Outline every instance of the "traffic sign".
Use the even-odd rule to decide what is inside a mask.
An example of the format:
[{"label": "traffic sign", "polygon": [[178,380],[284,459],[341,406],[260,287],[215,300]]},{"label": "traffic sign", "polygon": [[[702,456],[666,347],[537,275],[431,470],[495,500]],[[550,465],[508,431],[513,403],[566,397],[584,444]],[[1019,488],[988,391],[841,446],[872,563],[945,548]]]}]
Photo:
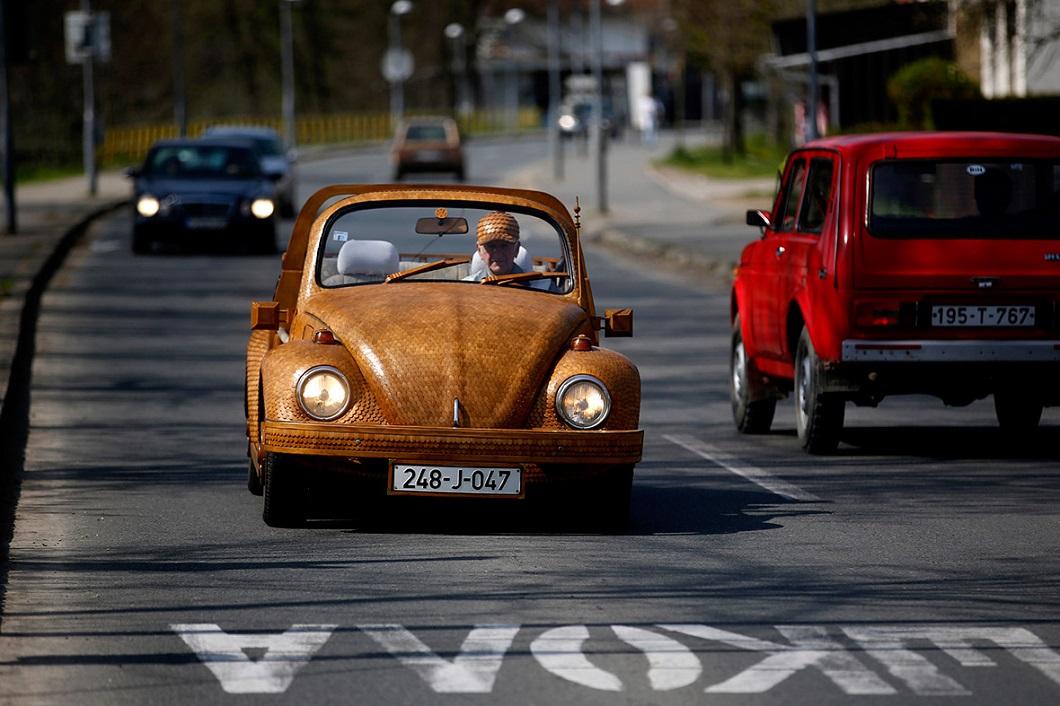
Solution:
[{"label": "traffic sign", "polygon": [[105,62],[109,61],[111,53],[109,12],[95,12],[72,11],[64,14],[65,40],[65,55],[68,63],[83,63],[86,58],[93,57],[98,61]]}]

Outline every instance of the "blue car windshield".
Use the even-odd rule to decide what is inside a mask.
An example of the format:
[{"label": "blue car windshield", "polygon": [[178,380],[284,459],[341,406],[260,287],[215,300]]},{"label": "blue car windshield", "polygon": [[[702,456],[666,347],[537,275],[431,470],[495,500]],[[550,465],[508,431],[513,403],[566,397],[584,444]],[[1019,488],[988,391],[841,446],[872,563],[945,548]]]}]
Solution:
[{"label": "blue car windshield", "polygon": [[245,179],[260,176],[260,166],[255,156],[249,149],[217,145],[204,145],[161,146],[152,151],[147,160],[143,171],[144,175],[157,178],[190,178]]}]

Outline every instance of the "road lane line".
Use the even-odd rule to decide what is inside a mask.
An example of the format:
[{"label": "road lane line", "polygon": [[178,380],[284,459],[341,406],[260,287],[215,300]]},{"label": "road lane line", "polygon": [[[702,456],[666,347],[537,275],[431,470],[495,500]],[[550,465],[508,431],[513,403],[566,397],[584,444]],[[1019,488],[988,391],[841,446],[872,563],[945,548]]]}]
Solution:
[{"label": "road lane line", "polygon": [[821,498],[793,484],[778,478],[763,469],[744,463],[737,458],[718,449],[712,445],[687,435],[672,435],[666,434],[663,438],[727,470],[744,478],[777,495],[791,500],[809,502],[820,502]]}]

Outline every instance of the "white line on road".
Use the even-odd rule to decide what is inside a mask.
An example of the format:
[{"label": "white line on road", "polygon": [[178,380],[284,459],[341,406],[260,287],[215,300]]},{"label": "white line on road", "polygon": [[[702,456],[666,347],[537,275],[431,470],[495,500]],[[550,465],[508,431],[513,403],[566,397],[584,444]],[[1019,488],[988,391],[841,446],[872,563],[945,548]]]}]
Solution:
[{"label": "white line on road", "polygon": [[744,463],[737,458],[718,449],[712,445],[687,435],[662,435],[665,439],[750,481],[779,496],[796,501],[816,502],[822,500],[817,496],[804,490],[793,484],[775,477],[763,469]]}]

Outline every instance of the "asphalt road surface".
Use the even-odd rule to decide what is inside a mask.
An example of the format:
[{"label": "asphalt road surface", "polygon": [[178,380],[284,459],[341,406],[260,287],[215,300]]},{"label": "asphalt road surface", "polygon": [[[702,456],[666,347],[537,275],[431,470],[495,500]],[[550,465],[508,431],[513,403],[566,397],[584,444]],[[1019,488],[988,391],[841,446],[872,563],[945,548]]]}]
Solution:
[{"label": "asphalt road surface", "polygon": [[[0,702],[13,704],[380,703],[1047,704],[1060,703],[1060,414],[1048,409],[1040,437],[1018,449],[1001,440],[988,402],[951,410],[928,398],[887,400],[878,410],[848,410],[850,429],[837,456],[813,459],[797,450],[790,403],[781,404],[774,434],[742,437],[732,429],[727,393],[727,296],[719,289],[687,282],[645,263],[594,250],[588,256],[599,307],[633,306],[636,338],[607,341],[640,365],[646,454],[637,470],[630,532],[619,537],[566,529],[551,522],[512,525],[503,515],[364,525],[357,516],[295,530],[271,529],[261,522],[261,501],[245,489],[242,377],[249,301],[270,297],[279,258],[220,254],[131,255],[127,212],[100,222],[67,261],[45,297],[34,366],[29,446],[0,636]],[[303,195],[325,183],[386,180],[389,169],[382,152],[362,152],[350,157],[301,165]],[[541,142],[482,143],[473,146],[471,181],[497,182],[513,161],[543,154]]]}]

